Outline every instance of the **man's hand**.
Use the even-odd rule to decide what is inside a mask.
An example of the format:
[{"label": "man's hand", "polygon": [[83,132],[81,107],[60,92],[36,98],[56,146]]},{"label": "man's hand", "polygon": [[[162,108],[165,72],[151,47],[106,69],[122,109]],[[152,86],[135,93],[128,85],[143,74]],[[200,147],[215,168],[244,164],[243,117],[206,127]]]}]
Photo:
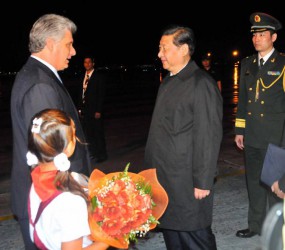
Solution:
[{"label": "man's hand", "polygon": [[195,188],[194,189],[194,196],[195,198],[200,200],[204,198],[210,194],[210,190],[206,190]]},{"label": "man's hand", "polygon": [[285,195],[282,190],[280,190],[279,186],[278,181],[275,181],[271,187],[272,192],[274,192],[279,198],[284,199]]},{"label": "man's hand", "polygon": [[236,135],[235,137],[235,141],[238,148],[242,150],[244,149],[244,136],[242,135]]}]

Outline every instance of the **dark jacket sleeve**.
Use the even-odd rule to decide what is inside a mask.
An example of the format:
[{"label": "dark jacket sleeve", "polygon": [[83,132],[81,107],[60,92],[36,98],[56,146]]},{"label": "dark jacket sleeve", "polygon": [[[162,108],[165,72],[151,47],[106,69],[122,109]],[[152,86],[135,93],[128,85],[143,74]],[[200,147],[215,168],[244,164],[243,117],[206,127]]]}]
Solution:
[{"label": "dark jacket sleeve", "polygon": [[213,184],[213,180],[217,170],[217,163],[223,132],[222,124],[223,112],[223,101],[220,92],[217,87],[215,81],[205,77],[198,80],[197,78],[197,83],[195,91],[194,118],[194,134],[193,171],[193,181],[195,187],[203,189],[211,189]]}]

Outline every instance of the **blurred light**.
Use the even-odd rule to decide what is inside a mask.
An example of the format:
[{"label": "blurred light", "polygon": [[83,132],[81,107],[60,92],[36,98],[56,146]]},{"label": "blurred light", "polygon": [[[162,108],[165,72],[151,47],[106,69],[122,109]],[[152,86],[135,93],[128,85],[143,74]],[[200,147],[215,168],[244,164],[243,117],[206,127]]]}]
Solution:
[{"label": "blurred light", "polygon": [[239,77],[239,73],[238,64],[235,64],[234,67],[234,76],[233,74],[234,85],[237,86]]},{"label": "blurred light", "polygon": [[234,64],[233,81],[233,97],[232,101],[235,105],[236,104],[238,103],[239,85],[238,87],[239,75],[239,70],[238,63],[236,63]]},{"label": "blurred light", "polygon": [[240,54],[239,53],[237,50],[234,50],[232,53],[233,56],[236,57]]}]

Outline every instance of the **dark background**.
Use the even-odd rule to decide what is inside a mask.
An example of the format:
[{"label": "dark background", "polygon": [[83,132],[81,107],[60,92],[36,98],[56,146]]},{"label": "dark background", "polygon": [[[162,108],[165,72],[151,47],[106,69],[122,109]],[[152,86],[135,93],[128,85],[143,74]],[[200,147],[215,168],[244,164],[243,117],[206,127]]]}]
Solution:
[{"label": "dark background", "polygon": [[[176,24],[187,25],[193,29],[197,40],[197,46],[194,58],[198,59],[201,54],[210,51],[216,60],[227,61],[231,56],[232,50],[238,50],[240,58],[254,53],[251,40],[249,16],[253,12],[265,12],[274,16],[285,25],[285,17],[281,1],[258,0],[222,1],[149,1],[96,1],[56,0],[36,1],[29,1],[17,2],[11,1],[2,6],[0,18],[1,31],[0,70],[19,70],[29,55],[28,46],[28,35],[33,23],[42,15],[48,13],[55,13],[67,16],[77,24],[78,30],[74,38],[74,44],[77,54],[71,61],[70,67],[82,67],[82,56],[87,53],[93,53],[99,65],[105,65],[122,64],[126,65],[153,64],[157,59],[158,48],[161,29],[170,24]],[[285,28],[279,32],[275,47],[283,53],[285,42]]]}]

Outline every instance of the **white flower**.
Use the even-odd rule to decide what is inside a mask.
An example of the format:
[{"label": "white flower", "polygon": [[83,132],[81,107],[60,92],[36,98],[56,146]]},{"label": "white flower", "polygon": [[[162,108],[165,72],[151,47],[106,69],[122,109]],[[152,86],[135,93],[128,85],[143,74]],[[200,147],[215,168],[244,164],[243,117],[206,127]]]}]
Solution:
[{"label": "white flower", "polygon": [[37,165],[38,163],[39,162],[37,157],[35,156],[37,155],[35,155],[29,151],[28,151],[26,155],[27,160],[27,164],[30,166]]},{"label": "white flower", "polygon": [[41,125],[43,121],[43,119],[41,118],[34,118],[33,122],[33,126],[32,127],[31,132],[35,133],[39,133],[40,131]]},{"label": "white flower", "polygon": [[63,153],[61,153],[53,158],[55,159],[53,160],[55,165],[58,170],[64,172],[62,171],[67,171],[70,167],[70,161],[68,159],[67,155]]}]

